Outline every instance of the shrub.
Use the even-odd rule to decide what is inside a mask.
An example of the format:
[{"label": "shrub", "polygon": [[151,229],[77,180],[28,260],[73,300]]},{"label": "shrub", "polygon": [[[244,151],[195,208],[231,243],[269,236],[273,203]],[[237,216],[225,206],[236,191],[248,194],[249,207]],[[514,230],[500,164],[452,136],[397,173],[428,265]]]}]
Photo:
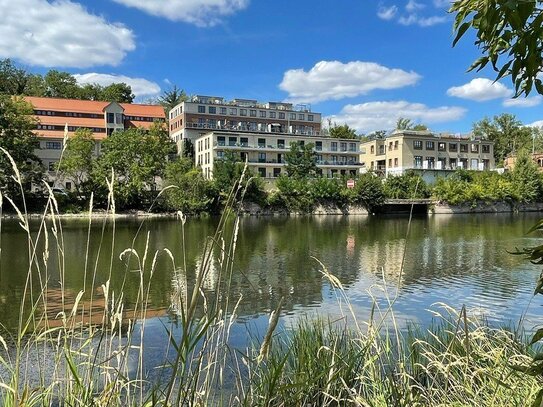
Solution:
[{"label": "shrub", "polygon": [[431,194],[430,189],[422,177],[412,172],[408,172],[399,176],[390,176],[384,181],[383,189],[386,197],[392,199],[403,199],[428,198]]}]

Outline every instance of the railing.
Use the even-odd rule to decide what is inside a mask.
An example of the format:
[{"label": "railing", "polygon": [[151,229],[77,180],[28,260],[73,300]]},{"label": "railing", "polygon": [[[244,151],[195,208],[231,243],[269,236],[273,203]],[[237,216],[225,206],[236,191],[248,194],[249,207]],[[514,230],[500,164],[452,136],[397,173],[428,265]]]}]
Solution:
[{"label": "railing", "polygon": [[[290,150],[290,146],[286,146],[283,144],[278,144],[277,146],[269,145],[251,145],[247,143],[241,143],[237,142],[235,143],[225,142],[227,141],[221,142],[218,141],[214,143],[214,147],[222,147],[241,148],[262,150],[263,149],[282,150],[286,151]],[[315,149],[315,151],[327,153],[338,153],[338,150],[329,150],[320,148],[320,150]],[[343,151],[342,154],[354,154],[358,155],[361,154],[357,151]]]},{"label": "railing", "polygon": [[291,134],[313,136],[319,136],[321,132],[313,130],[307,131],[302,131],[296,130],[291,132],[289,131],[282,131],[281,128],[278,132],[276,127],[272,127],[270,132],[266,125],[265,128],[252,127],[248,126],[238,126],[220,125],[205,123],[192,123],[188,122],[185,124],[185,128],[192,128],[203,129],[216,130],[237,131],[252,132],[263,133],[286,134]]}]

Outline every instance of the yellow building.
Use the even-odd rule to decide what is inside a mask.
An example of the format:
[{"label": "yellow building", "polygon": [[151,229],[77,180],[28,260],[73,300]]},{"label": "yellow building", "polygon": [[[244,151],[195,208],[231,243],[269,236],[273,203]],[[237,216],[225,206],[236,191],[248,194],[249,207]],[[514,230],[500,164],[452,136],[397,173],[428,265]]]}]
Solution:
[{"label": "yellow building", "polygon": [[448,134],[437,134],[427,131],[421,131],[397,130],[386,138],[372,140],[361,144],[361,158],[363,170],[379,172],[385,175],[400,175],[409,170],[415,169],[441,171],[450,171],[460,168],[474,170],[488,170],[496,168],[493,153],[493,142],[461,136],[456,136]]}]

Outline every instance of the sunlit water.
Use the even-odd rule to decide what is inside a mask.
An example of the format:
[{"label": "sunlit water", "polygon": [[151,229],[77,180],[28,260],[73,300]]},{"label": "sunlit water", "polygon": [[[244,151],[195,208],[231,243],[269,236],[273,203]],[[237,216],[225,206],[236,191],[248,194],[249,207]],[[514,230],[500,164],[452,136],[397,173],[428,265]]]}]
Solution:
[{"label": "sunlit water", "polygon": [[[346,312],[346,307],[339,304],[336,291],[322,275],[320,262],[342,282],[357,319],[366,321],[375,303],[383,312],[392,299],[396,322],[403,326],[409,321],[426,327],[430,322],[434,311],[440,311],[439,302],[458,309],[465,305],[471,315],[484,315],[492,325],[513,325],[525,313],[524,326],[531,330],[541,319],[543,298],[531,298],[541,268],[507,252],[539,243],[537,236],[526,236],[525,232],[540,218],[538,214],[491,214],[483,215],[426,216],[414,218],[407,236],[408,219],[404,217],[346,217],[242,218],[240,226],[230,293],[232,303],[243,297],[237,310],[238,320],[231,334],[231,345],[245,347],[249,337],[258,337],[266,330],[268,313],[276,307],[279,298],[284,297],[282,322],[290,323],[307,314],[335,318]],[[177,268],[182,266],[183,244],[180,221],[171,219],[117,221],[115,227],[102,225],[103,220],[94,220],[90,234],[89,254],[86,258],[88,225],[86,220],[67,220],[62,223],[66,290],[74,297],[83,287],[85,263],[88,271],[85,300],[91,290],[93,270],[96,270],[95,289],[110,279],[112,291],[123,291],[125,307],[129,308],[136,302],[139,280],[135,262],[128,265],[118,257],[121,252],[133,244],[142,257],[149,236],[148,266],[156,250],[161,251],[150,289],[151,306],[146,323],[145,347],[148,358],[162,361],[167,340],[164,327],[173,317],[172,306],[175,302],[174,277],[171,261],[162,249],[167,248],[174,254]],[[7,327],[16,327],[20,303],[28,267],[28,243],[24,232],[16,222],[3,220],[1,233],[0,286],[0,323]],[[201,262],[201,256],[206,237],[213,234],[218,219],[188,220],[185,227],[186,275],[190,285]],[[60,280],[57,245],[50,234],[48,272],[51,299],[59,293]],[[220,281],[214,266],[203,284],[208,294],[213,294]],[[42,258],[44,244],[41,238],[38,250],[41,273],[45,269]],[[39,221],[31,224],[34,233],[38,231]]]}]

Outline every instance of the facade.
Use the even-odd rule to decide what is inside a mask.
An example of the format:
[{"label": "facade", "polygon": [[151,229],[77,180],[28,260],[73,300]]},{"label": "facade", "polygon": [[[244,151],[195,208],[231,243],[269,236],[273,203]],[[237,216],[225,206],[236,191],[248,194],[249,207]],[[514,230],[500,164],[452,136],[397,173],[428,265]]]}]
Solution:
[{"label": "facade", "polygon": [[396,131],[383,139],[377,139],[362,143],[361,147],[363,167],[365,171],[375,171],[387,175],[401,175],[407,170],[418,169],[423,170],[450,171],[460,168],[475,170],[488,170],[496,168],[493,154],[494,144],[489,141],[445,134],[437,134],[426,131]]},{"label": "facade", "polygon": [[319,135],[321,130],[321,114],[312,112],[308,105],[299,105],[295,107],[289,103],[275,102],[259,103],[255,100],[239,99],[228,101],[221,97],[201,96],[195,96],[189,101],[180,103],[169,112],[169,129],[171,138],[177,143],[179,150],[183,139],[189,139],[194,143],[197,138],[213,130],[259,132],[304,135]]},{"label": "facade", "polygon": [[330,177],[345,175],[354,176],[359,173],[360,165],[360,140],[346,140],[327,137],[284,134],[276,134],[265,132],[248,132],[220,131],[216,130],[206,133],[195,140],[195,154],[196,164],[201,167],[204,175],[208,178],[212,178],[215,161],[222,159],[227,151],[238,153],[243,161],[247,160],[249,167],[263,178],[274,179],[286,171],[285,155],[290,149],[291,143],[307,144],[313,143],[317,158],[317,171],[321,176]]},{"label": "facade", "polygon": [[[95,153],[99,155],[101,142],[114,131],[137,127],[149,129],[154,121],[165,121],[164,109],[160,106],[97,101],[34,97],[25,97],[26,101],[33,105],[34,111],[34,116],[38,122],[36,131],[39,141],[39,148],[35,152],[51,176],[54,172],[55,163],[59,160],[63,147],[65,129],[68,129],[68,136],[80,128],[90,129],[96,142]],[[71,189],[72,184],[67,180],[63,186],[67,189]]]}]

